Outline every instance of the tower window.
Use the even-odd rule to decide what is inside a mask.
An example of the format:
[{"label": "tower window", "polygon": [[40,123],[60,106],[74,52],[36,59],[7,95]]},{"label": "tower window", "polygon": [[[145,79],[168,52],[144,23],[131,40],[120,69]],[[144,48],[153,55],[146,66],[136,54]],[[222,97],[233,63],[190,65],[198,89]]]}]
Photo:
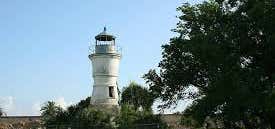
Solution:
[{"label": "tower window", "polygon": [[109,97],[114,97],[114,87],[112,86],[110,87],[109,88]]}]

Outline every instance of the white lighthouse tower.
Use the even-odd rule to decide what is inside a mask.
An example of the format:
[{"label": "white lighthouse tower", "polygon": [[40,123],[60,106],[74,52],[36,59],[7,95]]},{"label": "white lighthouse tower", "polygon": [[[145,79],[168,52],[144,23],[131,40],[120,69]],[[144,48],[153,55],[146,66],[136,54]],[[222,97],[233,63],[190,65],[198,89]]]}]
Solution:
[{"label": "white lighthouse tower", "polygon": [[94,79],[93,90],[91,100],[91,105],[109,108],[118,106],[118,98],[117,83],[119,68],[119,64],[121,56],[117,49],[115,41],[115,36],[111,35],[106,32],[106,28],[105,26],[103,31],[104,32],[102,32],[96,36],[95,37],[95,46],[94,50],[89,56],[90,60],[92,61],[93,79]]}]

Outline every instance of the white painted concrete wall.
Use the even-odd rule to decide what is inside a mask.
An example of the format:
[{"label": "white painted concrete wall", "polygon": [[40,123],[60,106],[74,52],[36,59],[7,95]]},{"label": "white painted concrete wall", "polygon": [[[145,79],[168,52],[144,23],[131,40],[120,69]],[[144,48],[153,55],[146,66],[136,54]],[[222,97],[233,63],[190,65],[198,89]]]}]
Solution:
[{"label": "white painted concrete wall", "polygon": [[[118,99],[117,82],[119,70],[120,55],[115,51],[110,52],[112,53],[94,53],[89,56],[92,62],[93,76],[94,82],[93,86],[93,90],[91,100],[91,104],[94,105],[99,105],[114,106],[118,105]],[[114,95],[115,96],[111,97],[109,95],[109,87],[112,86]]]}]

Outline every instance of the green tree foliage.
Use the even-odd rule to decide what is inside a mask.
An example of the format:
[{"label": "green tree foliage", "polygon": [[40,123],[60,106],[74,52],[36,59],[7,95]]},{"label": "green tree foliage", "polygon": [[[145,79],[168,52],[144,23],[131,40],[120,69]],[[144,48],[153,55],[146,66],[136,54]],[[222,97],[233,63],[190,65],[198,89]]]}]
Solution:
[{"label": "green tree foliage", "polygon": [[[195,100],[188,112],[201,125],[205,121],[206,117],[217,118],[221,120],[226,128],[275,128],[275,65],[275,4],[274,0],[212,0],[196,5],[184,4],[177,9],[180,13],[179,18],[179,22],[173,31],[180,35],[172,38],[168,44],[163,45],[162,61],[159,64],[160,71],[150,70],[144,77],[149,85],[153,95],[162,99],[168,106],[178,101],[187,97]],[[198,94],[191,94],[184,92],[189,86],[193,86],[199,89]]]},{"label": "green tree foliage", "polygon": [[[115,120],[118,129],[167,129],[168,127],[166,123],[161,120],[160,115],[157,115],[153,114],[151,107],[154,101],[154,98],[149,90],[139,85],[134,82],[131,82],[128,87],[124,88],[122,92],[121,107],[120,113],[116,116]],[[139,106],[143,108],[143,110],[138,110]]]},{"label": "green tree foliage", "polygon": [[[70,118],[74,118],[74,116],[76,116],[78,112],[82,111],[83,109],[89,107],[90,105],[91,97],[87,97],[86,99],[82,100],[78,103],[76,105],[72,105],[67,108],[67,112]],[[69,121],[71,121],[70,119]]]},{"label": "green tree foliage", "polygon": [[183,125],[190,128],[196,128],[200,127],[200,126],[197,121],[193,118],[192,114],[189,110],[191,109],[186,109],[184,113],[184,116],[182,116],[181,121],[180,121],[182,125]]},{"label": "green tree foliage", "polygon": [[119,113],[114,116],[102,111],[95,108],[90,105],[90,96],[86,99],[81,101],[77,104],[69,107],[65,110],[57,106],[54,102],[50,101],[46,103],[41,109],[42,113],[42,119],[47,129],[57,129],[55,128],[64,129],[70,128],[73,129],[115,129],[113,128],[124,129],[166,129],[167,125],[161,120],[159,115],[154,115],[151,110],[137,110],[135,106],[131,105],[123,104]]},{"label": "green tree foliage", "polygon": [[48,125],[52,124],[56,124],[58,115],[63,112],[62,108],[56,105],[56,103],[52,101],[50,101],[46,102],[42,107],[41,109],[42,115],[41,113],[42,119],[45,123],[44,124]]},{"label": "green tree foliage", "polygon": [[121,111],[119,115],[116,117],[115,121],[118,126],[118,129],[166,129],[169,127],[161,120],[159,115],[155,115],[150,111],[145,111],[147,110],[141,111],[136,110],[134,106],[125,104],[121,107]]},{"label": "green tree foliage", "polygon": [[72,122],[71,123],[72,127],[76,127],[76,129],[88,129],[86,128],[95,129],[112,129],[113,127],[111,123],[111,117],[110,115],[98,110],[95,110],[95,109],[91,107],[87,107],[79,111],[74,118],[75,120]]},{"label": "green tree foliage", "polygon": [[60,107],[56,105],[56,103],[52,101],[48,101],[41,109],[42,113],[42,119],[46,127],[46,128],[53,129],[57,128],[62,129],[66,129],[69,127],[72,129],[88,129],[86,128],[95,129],[112,129],[111,120],[110,122],[111,118],[110,115],[98,110],[95,110],[92,106],[91,108],[90,102],[91,98],[89,97],[84,100],[81,100],[78,104],[70,106],[65,110]]},{"label": "green tree foliage", "polygon": [[134,105],[134,107],[136,110],[140,107],[141,107],[145,110],[151,110],[151,107],[154,101],[154,99],[150,92],[147,88],[143,87],[140,85],[134,82],[131,82],[128,87],[124,88],[122,92],[121,99],[121,104],[123,105],[127,104],[128,105]]}]

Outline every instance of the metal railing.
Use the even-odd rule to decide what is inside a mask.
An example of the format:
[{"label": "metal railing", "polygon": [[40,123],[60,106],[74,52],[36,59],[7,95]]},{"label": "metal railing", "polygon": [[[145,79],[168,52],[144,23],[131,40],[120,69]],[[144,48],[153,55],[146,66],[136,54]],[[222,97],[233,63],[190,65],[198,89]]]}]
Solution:
[{"label": "metal railing", "polygon": [[[96,45],[90,45],[88,49],[88,53],[90,54],[94,54],[96,51]],[[115,50],[118,54],[122,55],[122,47],[119,46],[115,46]]]}]

